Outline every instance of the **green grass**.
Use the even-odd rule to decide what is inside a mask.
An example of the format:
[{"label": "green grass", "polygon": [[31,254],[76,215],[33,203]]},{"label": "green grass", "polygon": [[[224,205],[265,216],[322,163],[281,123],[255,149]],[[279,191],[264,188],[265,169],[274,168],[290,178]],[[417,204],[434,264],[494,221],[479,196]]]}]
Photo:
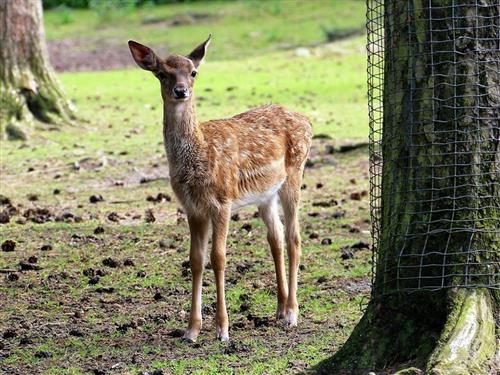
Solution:
[{"label": "green grass", "polygon": [[[132,39],[182,53],[187,53],[210,33],[214,34],[214,40],[219,47],[212,60],[242,59],[251,56],[257,56],[276,49],[313,44],[326,41],[322,27],[334,30],[363,29],[365,20],[364,8],[366,4],[361,0],[314,0],[306,1],[284,0],[248,0],[232,2],[214,1],[176,4],[168,6],[142,7],[130,12],[117,12],[108,20],[102,19],[103,13],[90,10],[72,10],[72,22],[67,22],[68,10],[52,10],[45,13],[46,34],[49,40],[84,37],[91,48],[96,40],[104,40],[108,43],[125,46],[127,40]],[[169,26],[169,21],[193,14],[208,14],[210,18],[178,26]],[[144,25],[142,20],[153,17],[162,21],[156,24]]]},{"label": "green grass", "polygon": [[[173,329],[184,327],[189,306],[190,276],[182,272],[181,263],[188,258],[188,234],[185,220],[178,223],[174,215],[179,202],[155,204],[146,201],[146,196],[160,191],[172,194],[170,187],[163,181],[98,190],[106,200],[96,205],[88,204],[88,195],[95,192],[91,187],[116,173],[110,169],[107,176],[94,175],[92,171],[68,171],[59,184],[65,187],[60,195],[52,196],[52,175],[34,175],[30,187],[38,186],[39,202],[29,203],[21,192],[10,191],[8,195],[20,209],[36,206],[48,207],[53,211],[68,210],[83,217],[83,223],[8,224],[2,227],[0,242],[10,238],[17,242],[17,250],[11,253],[0,252],[0,268],[16,269],[18,262],[36,254],[42,270],[35,272],[17,272],[19,280],[13,282],[3,278],[0,284],[0,295],[5,302],[0,313],[0,332],[14,327],[18,337],[4,341],[5,366],[28,373],[36,369],[48,374],[87,373],[93,369],[106,369],[119,362],[118,373],[133,373],[160,368],[176,373],[220,373],[277,374],[310,366],[331,355],[346,338],[361,314],[360,307],[368,292],[370,251],[358,251],[354,259],[343,261],[340,257],[341,248],[368,238],[368,200],[354,201],[349,199],[350,192],[367,189],[365,153],[361,151],[333,156],[324,154],[322,141],[316,141],[313,152],[321,154],[325,162],[306,171],[301,214],[304,269],[300,272],[299,299],[301,307],[301,326],[289,333],[273,322],[276,300],[274,274],[262,222],[254,217],[252,208],[241,211],[239,222],[231,221],[228,245],[227,280],[226,295],[231,324],[242,323],[244,327],[230,330],[234,346],[222,345],[213,339],[213,310],[206,310],[204,328],[198,344],[194,348],[166,335]],[[158,220],[151,224],[144,223],[143,218],[113,223],[105,219],[108,212],[115,211],[125,218],[151,208]],[[214,277],[208,269],[204,275],[203,305],[211,307],[215,300]],[[87,268],[100,269],[106,272],[94,286],[83,272]],[[255,327],[247,321],[248,314],[271,319],[271,326]],[[71,193],[74,177],[86,173],[79,193]],[[110,256],[123,264],[117,268],[104,267],[101,261]],[[337,198],[339,206],[317,207],[312,203]],[[244,274],[237,273],[237,265],[248,261],[253,266]],[[345,219],[333,219],[330,214],[340,209],[346,211]],[[136,322],[135,326],[123,332],[118,329],[122,324]],[[142,162],[131,158],[127,168],[138,168]],[[241,311],[242,295],[248,300],[249,311]],[[116,288],[112,294],[96,292],[102,287]],[[112,201],[128,198],[134,203],[116,205]],[[97,225],[105,228],[103,235],[92,234]],[[84,333],[82,337],[72,336],[69,332],[76,328]],[[242,223],[251,223],[251,233],[241,229]],[[173,248],[159,246],[160,239],[173,244]],[[332,245],[320,244],[326,236],[334,240]],[[52,251],[40,251],[41,245],[52,244]],[[159,301],[152,300],[156,290],[165,298]],[[135,266],[123,266],[124,259],[132,259]],[[40,351],[51,353],[49,358],[38,357]],[[358,226],[360,233],[351,233],[350,225]],[[31,341],[27,344],[19,344],[24,337]],[[324,188],[314,188],[318,182],[323,182]],[[138,271],[145,271],[145,277],[136,276]],[[309,238],[312,232],[317,233],[317,238]]]},{"label": "green grass", "polygon": [[[279,103],[292,110],[303,113],[311,120],[315,134],[328,134],[338,143],[349,141],[364,141],[368,135],[365,73],[365,58],[362,48],[363,38],[354,38],[324,47],[316,47],[311,57],[299,57],[293,51],[272,53],[244,60],[228,61],[210,61],[211,55],[218,47],[215,42],[211,47],[207,63],[202,66],[195,87],[198,117],[200,121],[229,117],[255,106],[270,103]],[[133,69],[103,72],[63,73],[60,77],[67,93],[78,109],[78,115],[87,121],[78,123],[62,132],[40,130],[33,136],[42,138],[34,147],[19,149],[14,145],[6,145],[2,152],[2,158],[7,174],[18,173],[27,169],[26,165],[38,160],[53,161],[54,168],[63,161],[77,160],[78,156],[95,155],[104,150],[127,151],[129,158],[145,156],[150,157],[162,155],[161,132],[162,106],[159,84],[152,74],[138,68]],[[24,163],[11,161],[22,159]]]}]

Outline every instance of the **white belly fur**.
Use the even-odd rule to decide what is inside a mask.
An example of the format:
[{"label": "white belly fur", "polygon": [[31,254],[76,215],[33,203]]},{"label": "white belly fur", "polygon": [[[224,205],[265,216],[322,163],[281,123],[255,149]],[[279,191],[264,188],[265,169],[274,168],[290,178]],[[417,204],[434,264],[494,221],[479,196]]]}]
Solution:
[{"label": "white belly fur", "polygon": [[233,212],[243,207],[254,204],[258,206],[269,203],[276,195],[283,184],[284,181],[282,181],[274,185],[266,191],[254,194],[250,194],[246,195],[240,200],[233,202],[231,208]]}]

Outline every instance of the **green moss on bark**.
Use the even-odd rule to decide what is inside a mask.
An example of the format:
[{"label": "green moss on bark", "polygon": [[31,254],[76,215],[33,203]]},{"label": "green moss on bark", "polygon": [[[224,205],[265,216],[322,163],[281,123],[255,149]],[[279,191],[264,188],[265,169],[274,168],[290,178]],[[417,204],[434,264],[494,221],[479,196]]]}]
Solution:
[{"label": "green moss on bark", "polygon": [[[421,371],[431,375],[458,374],[481,374],[493,370],[500,329],[494,324],[500,320],[499,293],[478,286],[498,284],[500,257],[498,237],[498,214],[500,210],[500,177],[497,170],[500,160],[500,133],[497,122],[500,115],[500,104],[491,82],[500,82],[500,71],[484,67],[494,61],[500,61],[500,51],[491,48],[491,41],[497,36],[495,26],[484,22],[500,22],[499,10],[492,0],[484,0],[480,11],[465,0],[456,0],[453,8],[444,0],[431,11],[418,0],[407,1],[385,0],[385,45],[390,47],[385,49],[384,108],[382,152],[383,156],[380,229],[374,290],[375,299],[371,301],[362,319],[348,340],[335,356],[321,363],[316,370],[325,374],[365,374],[369,371]],[[459,44],[460,31],[468,37],[481,33],[481,37],[468,43]],[[477,290],[463,289],[464,285],[475,285]],[[474,19],[475,12],[482,12],[482,18]],[[430,50],[431,40],[440,39]],[[421,291],[424,286],[435,291]],[[477,50],[490,51],[477,55]]]},{"label": "green moss on bark", "polygon": [[69,101],[65,99],[59,83],[48,62],[47,52],[44,37],[41,1],[17,0],[15,1],[0,1],[0,42],[2,46],[0,50],[0,116],[2,120],[0,131],[0,137],[6,137],[10,139],[25,139],[36,121],[43,123],[59,125],[70,123],[74,116],[74,111]]}]

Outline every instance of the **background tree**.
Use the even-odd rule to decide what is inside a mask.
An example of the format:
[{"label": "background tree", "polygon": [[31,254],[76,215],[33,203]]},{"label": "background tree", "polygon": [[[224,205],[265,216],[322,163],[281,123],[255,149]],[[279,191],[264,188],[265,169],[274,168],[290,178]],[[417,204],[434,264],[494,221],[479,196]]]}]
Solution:
[{"label": "background tree", "polygon": [[449,1],[385,0],[383,13],[385,56],[383,98],[381,209],[374,296],[361,320],[344,346],[335,356],[320,364],[317,371],[325,373],[358,373],[385,368],[406,369],[406,373],[421,373],[418,369],[408,370],[412,365],[430,374],[487,374],[500,366],[498,340],[500,328],[494,323],[500,318],[499,270],[500,264],[499,224],[500,194],[500,16],[497,0],[455,0],[452,6]]},{"label": "background tree", "polygon": [[0,0],[0,117],[1,121],[0,136],[12,139],[25,138],[28,128],[34,124],[34,120],[47,124],[60,124],[69,121],[73,116],[73,111],[69,102],[65,99],[60,86],[50,66],[45,41],[42,13],[42,4],[40,0]]}]

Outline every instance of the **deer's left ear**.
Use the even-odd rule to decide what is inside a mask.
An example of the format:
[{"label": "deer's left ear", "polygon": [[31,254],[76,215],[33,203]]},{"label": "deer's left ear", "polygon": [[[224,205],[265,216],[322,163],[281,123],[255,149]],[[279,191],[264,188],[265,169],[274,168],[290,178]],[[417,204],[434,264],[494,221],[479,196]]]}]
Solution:
[{"label": "deer's left ear", "polygon": [[210,43],[212,37],[211,33],[206,40],[198,46],[187,56],[193,63],[196,68],[201,64],[205,56],[208,46]]}]

